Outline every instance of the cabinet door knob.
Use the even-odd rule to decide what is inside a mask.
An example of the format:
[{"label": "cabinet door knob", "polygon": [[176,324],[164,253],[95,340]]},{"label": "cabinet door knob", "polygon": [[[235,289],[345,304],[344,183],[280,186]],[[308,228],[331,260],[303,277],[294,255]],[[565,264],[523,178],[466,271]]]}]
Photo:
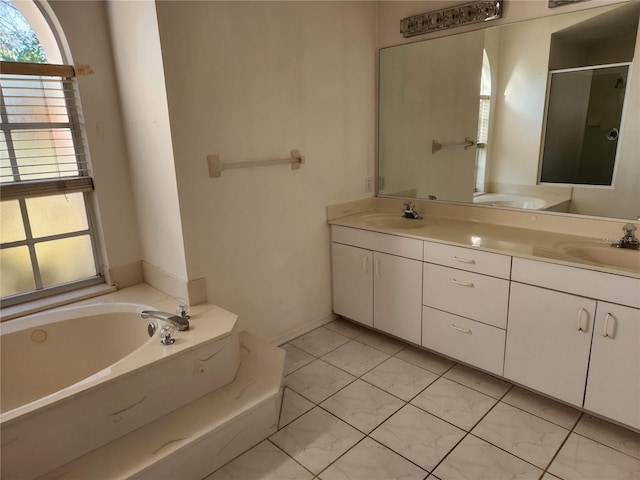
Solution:
[{"label": "cabinet door knob", "polygon": [[605,319],[603,331],[603,337],[607,337],[612,338],[614,334],[615,327],[616,321],[615,317],[609,312],[606,316]]},{"label": "cabinet door knob", "polygon": [[578,331],[581,331],[586,332],[588,325],[589,314],[587,310],[584,308],[580,308],[578,314]]}]

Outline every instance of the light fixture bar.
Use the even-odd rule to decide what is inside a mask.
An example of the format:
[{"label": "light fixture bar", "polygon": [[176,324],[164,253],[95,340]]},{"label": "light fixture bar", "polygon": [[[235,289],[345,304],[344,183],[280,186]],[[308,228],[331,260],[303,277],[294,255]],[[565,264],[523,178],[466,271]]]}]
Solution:
[{"label": "light fixture bar", "polygon": [[413,16],[402,19],[400,23],[400,33],[406,38],[431,32],[468,24],[488,21],[497,19],[502,17],[503,11],[503,0],[491,0],[487,1],[476,1]]}]

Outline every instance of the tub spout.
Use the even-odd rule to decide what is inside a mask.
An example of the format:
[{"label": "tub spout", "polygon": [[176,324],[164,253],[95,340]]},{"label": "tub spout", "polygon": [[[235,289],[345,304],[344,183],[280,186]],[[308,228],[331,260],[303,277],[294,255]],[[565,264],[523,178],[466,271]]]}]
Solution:
[{"label": "tub spout", "polygon": [[188,317],[183,317],[173,314],[165,312],[159,311],[141,311],[141,319],[151,319],[149,318],[160,320],[171,323],[173,325],[180,331],[189,330],[189,324]]}]

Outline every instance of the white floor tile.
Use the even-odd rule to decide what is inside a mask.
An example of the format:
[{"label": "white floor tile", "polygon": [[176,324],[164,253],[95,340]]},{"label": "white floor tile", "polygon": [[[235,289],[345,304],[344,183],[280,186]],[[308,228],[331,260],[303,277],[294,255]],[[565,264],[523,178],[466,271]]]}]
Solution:
[{"label": "white floor tile", "polygon": [[290,344],[286,344],[281,347],[286,351],[284,370],[283,373],[285,376],[302,367],[303,366],[308,364],[315,360],[315,357],[305,352]]},{"label": "white floor tile", "polygon": [[511,388],[511,384],[498,378],[471,368],[464,365],[458,364],[446,372],[444,376],[452,380],[465,385],[495,398],[499,399]]},{"label": "white floor tile", "polygon": [[383,351],[390,355],[394,355],[407,346],[406,343],[399,340],[377,332],[369,331],[357,338],[357,341]]},{"label": "white floor tile", "polygon": [[563,427],[571,430],[576,424],[581,414],[578,410],[555,401],[528,391],[519,387],[513,387],[504,397],[502,401],[516,407]]},{"label": "white floor tile", "polygon": [[320,357],[349,341],[349,338],[324,327],[320,327],[312,331],[293,340],[289,343],[298,348],[308,353],[317,357]]},{"label": "white floor tile", "polygon": [[466,434],[466,432],[411,405],[406,405],[369,435],[399,454],[410,460],[426,470],[432,470]]},{"label": "white floor tile", "polygon": [[411,401],[412,404],[457,426],[468,431],[499,401],[494,398],[443,377],[441,377],[427,388]]},{"label": "white floor tile", "polygon": [[395,356],[408,362],[437,374],[440,375],[447,371],[450,368],[455,365],[455,362],[422,349],[413,346],[409,346],[396,354]]},{"label": "white floor tile", "polygon": [[564,480],[604,480],[637,480],[640,476],[640,460],[625,454],[577,434],[572,433],[549,468],[550,473]]},{"label": "white floor tile", "polygon": [[362,379],[406,401],[408,401],[420,392],[439,377],[435,374],[395,357],[391,357],[386,361],[364,375]]},{"label": "white floor tile", "polygon": [[356,379],[357,378],[321,360],[315,360],[315,361],[299,369],[285,378],[285,385],[306,398],[317,404],[321,402]]},{"label": "white floor tile", "polygon": [[574,430],[574,432],[603,444],[639,459],[640,459],[640,434],[618,426],[592,416],[585,414],[580,420]]},{"label": "white floor tile", "polygon": [[369,331],[371,331],[365,327],[358,324],[342,318],[340,318],[325,325],[323,325],[327,328],[352,339],[357,337]]},{"label": "white floor tile", "polygon": [[361,376],[384,361],[389,358],[389,355],[381,351],[356,341],[350,341],[320,358],[325,361],[356,376]]},{"label": "white floor tile", "polygon": [[503,403],[498,403],[478,424],[471,433],[543,469],[547,466],[568,435],[569,431],[552,423],[511,406]]},{"label": "white floor tile", "polygon": [[320,408],[316,407],[284,428],[273,435],[270,440],[307,469],[315,474],[319,473],[364,437],[360,432]]},{"label": "white floor tile", "polygon": [[323,402],[322,407],[351,425],[363,432],[368,433],[385,420],[404,405],[403,401],[361,380],[357,380]]},{"label": "white floor tile", "polygon": [[542,470],[472,435],[468,435],[444,460],[433,472],[440,480],[458,480],[467,479],[471,480],[536,479],[540,478]]},{"label": "white floor tile", "polygon": [[320,480],[389,480],[393,479],[412,480],[422,480],[428,474],[415,465],[383,446],[369,438],[365,439],[348,452],[336,462],[319,475]]},{"label": "white floor tile", "polygon": [[269,441],[265,440],[208,477],[205,480],[312,480],[313,475]]},{"label": "white floor tile", "polygon": [[279,428],[281,428],[313,408],[316,405],[289,388],[285,388],[284,391],[279,422]]}]

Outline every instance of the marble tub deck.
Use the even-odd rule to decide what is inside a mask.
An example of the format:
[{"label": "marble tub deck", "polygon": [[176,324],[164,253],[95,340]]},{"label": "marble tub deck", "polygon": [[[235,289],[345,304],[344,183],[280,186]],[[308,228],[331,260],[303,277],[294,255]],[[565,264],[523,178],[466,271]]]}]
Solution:
[{"label": "marble tub deck", "polygon": [[207,480],[240,479],[360,479],[364,480],[417,479],[482,479],[607,480],[640,478],[640,435],[480,372],[339,318],[282,346],[286,351],[284,398],[277,432],[209,476]]}]

